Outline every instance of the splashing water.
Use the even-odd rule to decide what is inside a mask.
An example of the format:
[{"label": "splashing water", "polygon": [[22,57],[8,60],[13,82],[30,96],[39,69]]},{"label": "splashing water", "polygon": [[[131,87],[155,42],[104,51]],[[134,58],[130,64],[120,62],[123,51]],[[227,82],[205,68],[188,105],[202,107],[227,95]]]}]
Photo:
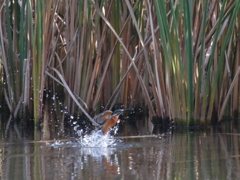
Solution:
[{"label": "splashing water", "polygon": [[103,134],[101,130],[97,130],[99,131],[94,131],[89,135],[81,135],[77,140],[79,144],[83,147],[112,147],[116,145],[117,140],[112,137],[108,134],[104,135]]},{"label": "splashing water", "polygon": [[[111,148],[115,147],[118,142],[122,142],[121,141],[120,139],[116,139],[109,134],[104,135],[101,130],[95,131],[94,131],[90,134],[83,135],[83,131],[81,130],[76,131],[79,137],[78,138],[77,137],[75,142],[72,141],[66,142],[57,141],[53,143],[46,143],[47,146],[51,146],[55,148],[62,147],[70,146],[73,147],[80,147],[93,148],[97,148],[99,152],[99,148],[104,148],[111,147]],[[76,142],[77,140],[77,144]]]},{"label": "splashing water", "polygon": [[[102,130],[96,130],[91,132],[93,133],[89,134],[84,134],[82,128],[81,130],[77,129],[79,128],[79,125],[77,125],[77,122],[73,122],[75,132],[78,137],[76,140],[78,144],[71,142],[63,142],[57,141],[53,143],[47,143],[47,145],[52,146],[56,148],[56,147],[69,145],[74,146],[82,147],[93,148],[97,147],[98,148],[115,147],[117,143],[121,142],[121,140],[120,139],[116,139],[112,136],[111,136],[109,132],[105,135],[102,132]],[[117,134],[118,126],[119,121],[117,124],[117,126],[112,127],[111,131],[114,135]]]},{"label": "splashing water", "polygon": [[[120,141],[121,140],[114,139],[108,132],[105,136],[102,132],[102,130],[93,131],[90,135],[85,135],[81,134],[84,132],[81,130],[76,130],[76,132],[79,137],[77,140],[81,147],[113,147],[117,144],[116,143]],[[119,126],[115,126],[112,130],[114,133],[115,134],[117,133],[118,127]]]}]

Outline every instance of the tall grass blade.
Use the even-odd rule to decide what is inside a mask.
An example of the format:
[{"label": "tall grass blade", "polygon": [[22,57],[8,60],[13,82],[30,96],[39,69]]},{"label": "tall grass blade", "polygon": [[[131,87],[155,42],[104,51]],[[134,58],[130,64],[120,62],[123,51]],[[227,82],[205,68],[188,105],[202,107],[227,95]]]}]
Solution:
[{"label": "tall grass blade", "polygon": [[186,48],[185,51],[186,55],[187,71],[187,81],[188,87],[187,85],[188,93],[188,107],[187,105],[188,113],[188,125],[193,125],[193,61],[192,38],[192,19],[191,6],[192,8],[190,1],[186,0],[187,1],[184,1],[184,24],[184,31]]},{"label": "tall grass blade", "polygon": [[[58,71],[54,68],[51,69],[57,74],[61,81],[64,86],[64,87],[67,91],[71,97],[78,106],[86,116],[87,116],[94,126],[98,127],[100,125],[96,123],[85,110],[80,104],[77,100],[72,92],[68,86],[66,82],[63,78],[59,71]],[[51,77],[52,77],[50,73],[46,71],[47,74]]]},{"label": "tall grass blade", "polygon": [[213,89],[212,89],[210,98],[208,114],[207,119],[211,119],[212,115],[213,108],[214,104],[215,95],[220,74],[223,68],[224,63],[225,51],[224,51],[226,48],[229,41],[229,39],[233,31],[234,26],[234,22],[236,19],[237,14],[239,9],[240,3],[240,2],[236,2],[235,7],[231,16],[231,18],[229,24],[229,25],[226,36],[223,41],[222,50],[220,55],[217,69],[216,73],[214,77],[213,85]]}]

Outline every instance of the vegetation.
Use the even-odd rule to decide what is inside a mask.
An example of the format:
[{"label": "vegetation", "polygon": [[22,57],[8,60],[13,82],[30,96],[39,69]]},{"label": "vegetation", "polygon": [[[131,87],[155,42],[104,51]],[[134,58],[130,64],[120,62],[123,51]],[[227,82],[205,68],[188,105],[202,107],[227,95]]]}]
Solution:
[{"label": "vegetation", "polygon": [[51,90],[53,94],[58,93],[64,94],[64,106],[68,108],[69,115],[74,115],[84,113],[92,120],[89,115],[91,108],[95,112],[99,112],[102,106],[106,109],[110,109],[117,104],[121,104],[125,107],[147,106],[150,116],[159,116],[159,121],[171,118],[179,125],[209,125],[212,119],[221,120],[224,116],[235,118],[239,117],[239,92],[240,54],[239,33],[240,25],[239,0],[224,0],[220,1],[208,0],[183,1],[145,0],[141,1],[137,0],[108,1],[104,0],[53,0],[45,1],[17,0],[0,0],[0,41],[1,79],[2,93],[10,111],[14,118],[21,117],[27,112],[34,115],[35,123],[42,115],[43,99],[46,91]]}]

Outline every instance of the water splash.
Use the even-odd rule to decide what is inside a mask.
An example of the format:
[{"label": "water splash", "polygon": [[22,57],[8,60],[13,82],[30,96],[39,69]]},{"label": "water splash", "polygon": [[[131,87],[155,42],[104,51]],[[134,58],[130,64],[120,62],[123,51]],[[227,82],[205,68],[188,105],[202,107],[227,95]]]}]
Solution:
[{"label": "water splash", "polygon": [[[120,143],[121,141],[120,139],[116,139],[112,136],[109,134],[104,135],[101,130],[94,131],[90,134],[86,134],[84,135],[82,130],[77,130],[76,132],[78,137],[73,141],[65,142],[57,141],[53,143],[46,143],[47,146],[51,146],[55,148],[71,146],[72,147],[78,147],[91,148],[91,151],[93,151],[93,149],[98,148],[95,150],[99,151],[102,148],[111,148],[116,147],[117,143]],[[101,152],[100,154],[102,154]]]},{"label": "water splash", "polygon": [[71,145],[72,147],[75,146],[89,148],[101,148],[112,147],[110,148],[116,147],[117,143],[119,143],[122,141],[119,139],[115,139],[113,135],[112,137],[110,134],[111,131],[111,134],[115,135],[117,134],[118,126],[119,121],[117,124],[117,125],[112,128],[110,132],[109,132],[105,135],[103,134],[101,129],[99,130],[92,131],[91,134],[84,134],[84,132],[81,128],[79,131],[79,126],[76,121],[75,121],[71,123],[75,126],[73,128],[77,136],[76,141],[72,142],[65,142],[57,141],[53,143],[47,143],[47,145],[55,147],[55,148],[58,147]]},{"label": "water splash", "polygon": [[[115,139],[109,134],[103,135],[102,131],[100,130],[96,131],[94,131],[90,134],[84,135],[80,135],[77,141],[81,146],[82,147],[114,147],[116,145],[117,141],[117,139]],[[80,134],[81,134],[81,132],[77,132]]]},{"label": "water splash", "polygon": [[75,143],[71,141],[65,142],[57,141],[53,143],[51,142],[46,142],[47,147],[48,146],[51,146],[55,148],[66,147],[70,146],[71,147],[75,147],[79,146]]},{"label": "water splash", "polygon": [[[91,132],[91,134],[83,134],[83,130],[80,130],[78,129],[79,125],[75,124],[74,129],[78,137],[77,139],[76,139],[78,143],[79,143],[81,147],[114,147],[118,141],[119,142],[121,141],[114,138],[114,137],[110,135],[110,132],[114,132],[113,133],[115,136],[117,134],[118,126],[118,125],[120,121],[118,121],[116,126],[115,126],[111,129],[112,130],[105,135],[102,133],[102,130],[96,130]],[[74,122],[73,123],[74,125]]]}]

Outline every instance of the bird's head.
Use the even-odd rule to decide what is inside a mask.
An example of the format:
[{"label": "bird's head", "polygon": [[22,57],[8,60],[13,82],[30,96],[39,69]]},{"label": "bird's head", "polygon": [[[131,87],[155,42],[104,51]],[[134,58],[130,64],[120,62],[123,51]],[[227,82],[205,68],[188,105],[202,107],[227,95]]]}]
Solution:
[{"label": "bird's head", "polygon": [[124,111],[131,111],[134,109],[118,109],[114,111],[112,115],[113,116],[121,116],[119,115],[123,114]]},{"label": "bird's head", "polygon": [[118,109],[116,110],[115,110],[112,116],[120,116],[122,113],[123,115],[124,109]]}]

